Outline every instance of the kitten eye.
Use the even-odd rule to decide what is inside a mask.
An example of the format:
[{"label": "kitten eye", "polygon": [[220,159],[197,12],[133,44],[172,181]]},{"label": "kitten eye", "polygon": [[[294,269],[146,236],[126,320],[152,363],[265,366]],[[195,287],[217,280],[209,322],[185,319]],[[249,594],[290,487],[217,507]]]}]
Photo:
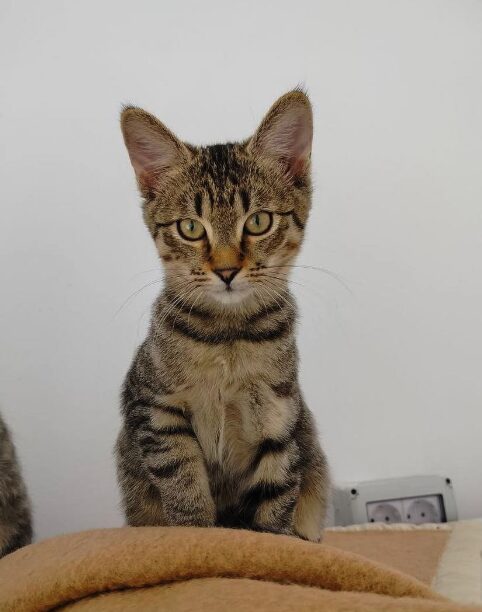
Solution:
[{"label": "kitten eye", "polygon": [[244,226],[244,230],[247,234],[254,235],[261,235],[267,232],[271,228],[272,222],[272,214],[267,212],[262,211],[253,214],[248,218]]},{"label": "kitten eye", "polygon": [[204,226],[198,221],[194,219],[184,219],[177,222],[177,228],[179,233],[184,239],[194,241],[202,239],[206,233]]}]

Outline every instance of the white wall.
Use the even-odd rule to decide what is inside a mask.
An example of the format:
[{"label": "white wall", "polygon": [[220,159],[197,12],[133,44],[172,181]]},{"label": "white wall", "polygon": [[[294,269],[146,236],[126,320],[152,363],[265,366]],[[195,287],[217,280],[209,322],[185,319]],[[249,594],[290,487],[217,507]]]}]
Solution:
[{"label": "white wall", "polygon": [[301,264],[323,266],[340,275],[352,293],[323,273],[304,269],[295,279],[303,317],[300,332],[303,384],[310,405],[315,410],[337,480],[347,480],[436,472],[453,477],[462,517],[482,516],[482,174],[482,3],[468,0],[364,0],[231,2],[21,1],[0,1],[0,292],[0,405],[14,432],[35,507],[37,536],[121,523],[111,449],[119,426],[117,392],[134,350],[143,337],[157,284],[137,289],[160,278],[155,252],[142,223],[134,181],[118,128],[119,104],[130,100],[155,112],[181,136],[196,143],[246,137],[276,96],[300,82],[307,84],[315,106],[316,130],[314,157],[316,188],[313,213]]}]

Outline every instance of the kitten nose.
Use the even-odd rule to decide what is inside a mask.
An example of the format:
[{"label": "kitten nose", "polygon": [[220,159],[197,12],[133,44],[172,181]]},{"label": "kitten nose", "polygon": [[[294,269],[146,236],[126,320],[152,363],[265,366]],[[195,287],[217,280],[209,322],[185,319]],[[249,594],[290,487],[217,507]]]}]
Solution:
[{"label": "kitten nose", "polygon": [[223,269],[213,269],[214,272],[228,287],[232,281],[237,274],[240,270],[240,268],[225,268]]}]

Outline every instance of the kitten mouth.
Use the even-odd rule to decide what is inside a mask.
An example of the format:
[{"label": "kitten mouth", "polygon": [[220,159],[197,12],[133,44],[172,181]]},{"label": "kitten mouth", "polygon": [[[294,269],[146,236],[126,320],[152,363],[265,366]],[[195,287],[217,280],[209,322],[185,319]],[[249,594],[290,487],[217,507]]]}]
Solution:
[{"label": "kitten mouth", "polygon": [[245,300],[249,296],[251,292],[249,287],[234,287],[229,285],[224,287],[223,288],[219,287],[211,292],[211,296],[215,301],[226,305],[233,304],[237,304]]}]

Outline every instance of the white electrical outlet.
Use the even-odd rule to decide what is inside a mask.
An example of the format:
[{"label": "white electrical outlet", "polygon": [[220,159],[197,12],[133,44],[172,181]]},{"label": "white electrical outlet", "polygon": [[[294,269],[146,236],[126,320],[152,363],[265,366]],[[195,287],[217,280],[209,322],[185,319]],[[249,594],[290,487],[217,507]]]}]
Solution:
[{"label": "white electrical outlet", "polygon": [[443,501],[440,495],[436,495],[432,496],[427,496],[404,500],[403,504],[404,516],[406,521],[416,524],[445,522],[443,516],[444,512]]},{"label": "white electrical outlet", "polygon": [[387,500],[387,501],[367,503],[366,507],[367,511],[367,518],[369,522],[399,523],[402,522],[403,510],[402,503],[397,500]]},{"label": "white electrical outlet", "polygon": [[405,498],[372,502],[366,504],[367,516],[368,522],[400,523],[405,522],[416,524],[444,522],[443,502],[440,495],[435,495],[410,498]]},{"label": "white electrical outlet", "polygon": [[410,477],[355,483],[340,488],[335,488],[333,497],[334,517],[335,525],[347,525],[371,522],[398,523],[402,522],[415,524],[444,522],[458,519],[452,483],[450,478],[435,476],[415,476]]}]

